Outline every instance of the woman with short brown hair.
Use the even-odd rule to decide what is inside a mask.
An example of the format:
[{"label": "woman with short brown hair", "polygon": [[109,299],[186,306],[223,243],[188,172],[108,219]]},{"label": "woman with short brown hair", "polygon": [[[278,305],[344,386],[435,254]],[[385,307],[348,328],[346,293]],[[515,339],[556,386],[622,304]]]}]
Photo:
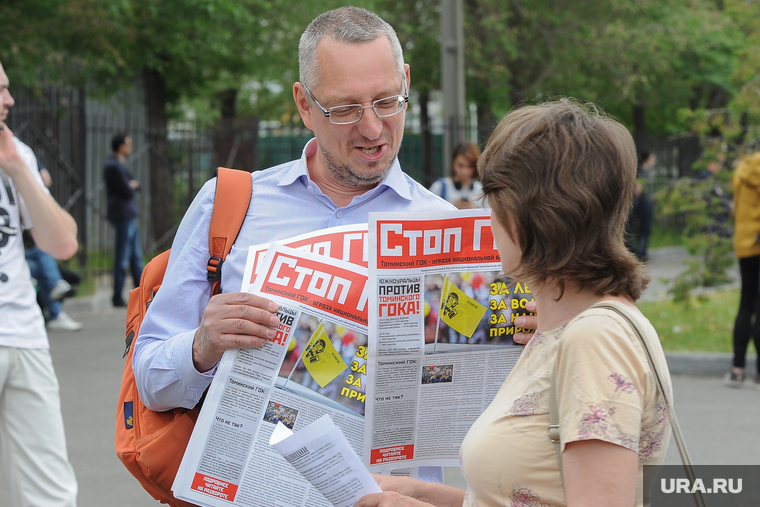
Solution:
[{"label": "woman with short brown hair", "polygon": [[[358,506],[427,505],[449,506],[562,505],[639,506],[643,504],[643,466],[662,463],[669,439],[668,419],[663,394],[659,392],[643,346],[632,326],[616,310],[627,311],[642,330],[660,371],[668,371],[656,331],[634,305],[648,282],[643,265],[625,247],[623,235],[633,193],[636,174],[636,155],[632,137],[622,125],[600,113],[596,108],[563,100],[514,110],[503,119],[490,138],[479,163],[484,192],[492,208],[492,228],[505,274],[528,282],[537,303],[539,327],[499,392],[465,437],[460,453],[463,472],[468,482],[468,491],[404,478],[377,478],[385,493],[366,496]],[[549,438],[551,385],[556,387],[556,412],[559,417],[559,450]],[[670,391],[670,379],[665,372],[664,385]],[[595,307],[600,302],[615,308]]]}]

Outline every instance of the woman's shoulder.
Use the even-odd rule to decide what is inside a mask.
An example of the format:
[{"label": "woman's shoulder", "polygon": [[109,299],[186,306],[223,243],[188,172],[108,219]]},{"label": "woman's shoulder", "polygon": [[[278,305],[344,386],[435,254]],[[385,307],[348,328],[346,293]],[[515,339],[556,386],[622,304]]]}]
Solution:
[{"label": "woman's shoulder", "polygon": [[644,354],[643,345],[638,335],[640,331],[649,346],[657,355],[662,355],[661,348],[656,331],[649,321],[639,310],[617,301],[604,301],[586,309],[570,322],[563,333],[562,348],[580,349],[589,348],[594,350],[597,355],[606,356],[611,354],[617,356],[628,356],[632,354],[641,359]]}]

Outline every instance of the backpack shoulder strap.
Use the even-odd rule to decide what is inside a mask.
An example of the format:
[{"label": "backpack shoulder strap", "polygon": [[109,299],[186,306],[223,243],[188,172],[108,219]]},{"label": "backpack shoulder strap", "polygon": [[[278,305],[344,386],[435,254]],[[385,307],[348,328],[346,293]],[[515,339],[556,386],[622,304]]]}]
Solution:
[{"label": "backpack shoulder strap", "polygon": [[207,265],[208,279],[212,284],[212,294],[219,294],[221,283],[221,273],[223,262],[230,251],[237,237],[246,215],[250,203],[252,192],[252,183],[251,174],[244,171],[219,167],[216,185],[215,200],[209,230],[209,247],[210,257]]}]

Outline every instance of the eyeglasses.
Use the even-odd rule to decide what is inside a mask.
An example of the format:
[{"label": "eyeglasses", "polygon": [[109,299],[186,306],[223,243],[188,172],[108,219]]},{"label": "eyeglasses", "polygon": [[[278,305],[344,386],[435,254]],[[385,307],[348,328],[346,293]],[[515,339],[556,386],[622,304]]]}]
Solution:
[{"label": "eyeglasses", "polygon": [[404,75],[404,93],[401,95],[396,95],[376,100],[371,105],[365,106],[358,104],[352,104],[335,106],[328,109],[324,108],[313,95],[305,84],[302,83],[303,88],[321,111],[325,117],[329,118],[331,124],[341,125],[350,124],[358,122],[362,117],[364,109],[371,107],[379,118],[384,118],[396,115],[404,111],[409,99],[406,84],[406,78]]}]

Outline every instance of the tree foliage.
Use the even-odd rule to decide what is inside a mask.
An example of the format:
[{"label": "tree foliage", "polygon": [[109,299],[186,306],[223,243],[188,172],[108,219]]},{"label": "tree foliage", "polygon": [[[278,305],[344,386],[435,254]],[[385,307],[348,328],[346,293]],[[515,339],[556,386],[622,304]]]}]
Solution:
[{"label": "tree foliage", "polygon": [[517,103],[559,95],[601,103],[609,112],[642,130],[647,130],[647,122],[659,131],[679,130],[674,120],[677,108],[711,100],[725,103],[732,90],[730,78],[736,53],[742,41],[742,34],[734,28],[728,16],[716,8],[714,3],[703,0],[682,1],[678,0],[618,0],[610,2],[547,0],[529,2],[510,0],[505,8],[496,0],[465,0],[467,16],[468,93],[478,106],[500,115]]}]

